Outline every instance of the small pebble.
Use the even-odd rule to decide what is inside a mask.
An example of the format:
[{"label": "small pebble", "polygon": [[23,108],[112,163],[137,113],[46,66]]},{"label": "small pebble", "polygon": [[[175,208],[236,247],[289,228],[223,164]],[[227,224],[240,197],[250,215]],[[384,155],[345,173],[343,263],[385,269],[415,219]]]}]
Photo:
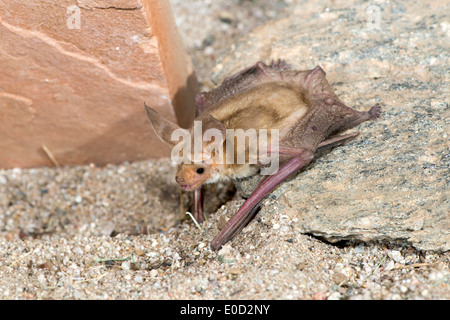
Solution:
[{"label": "small pebble", "polygon": [[207,244],[203,242],[199,244],[198,247],[200,249],[204,248],[206,245]]},{"label": "small pebble", "polygon": [[395,262],[400,263],[403,259],[402,255],[401,255],[400,251],[395,250],[391,250],[388,254]]},{"label": "small pebble", "polygon": [[76,299],[80,299],[82,295],[82,293],[78,290],[74,290],[74,298]]},{"label": "small pebble", "polygon": [[340,284],[346,281],[348,277],[343,274],[339,272],[333,275],[333,281],[337,284],[339,285]]},{"label": "small pebble", "polygon": [[126,270],[130,270],[130,267],[131,265],[129,260],[125,261],[123,261],[121,265],[122,269]]},{"label": "small pebble", "polygon": [[342,296],[339,292],[335,292],[331,293],[328,297],[327,300],[340,300]]},{"label": "small pebble", "polygon": [[152,269],[150,272],[150,276],[153,277],[157,277],[158,275],[158,271],[156,269]]},{"label": "small pebble", "polygon": [[72,250],[75,254],[80,255],[82,255],[84,253],[82,249],[81,248],[77,246],[78,247],[74,247]]}]

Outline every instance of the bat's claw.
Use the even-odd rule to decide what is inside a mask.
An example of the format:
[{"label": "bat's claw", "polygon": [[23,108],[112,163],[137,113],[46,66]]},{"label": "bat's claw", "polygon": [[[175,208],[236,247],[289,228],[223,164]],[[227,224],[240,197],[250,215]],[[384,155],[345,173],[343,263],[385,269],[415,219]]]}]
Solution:
[{"label": "bat's claw", "polygon": [[381,115],[382,111],[381,107],[377,102],[368,112],[370,121],[371,120],[373,120],[378,119]]}]

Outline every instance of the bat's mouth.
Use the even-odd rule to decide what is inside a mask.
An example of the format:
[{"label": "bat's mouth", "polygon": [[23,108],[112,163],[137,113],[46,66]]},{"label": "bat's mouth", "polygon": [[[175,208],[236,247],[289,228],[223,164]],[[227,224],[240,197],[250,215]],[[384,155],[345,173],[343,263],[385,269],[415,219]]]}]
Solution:
[{"label": "bat's mouth", "polygon": [[187,191],[192,191],[198,188],[201,185],[198,183],[194,183],[192,184],[181,184],[180,186],[182,190]]}]

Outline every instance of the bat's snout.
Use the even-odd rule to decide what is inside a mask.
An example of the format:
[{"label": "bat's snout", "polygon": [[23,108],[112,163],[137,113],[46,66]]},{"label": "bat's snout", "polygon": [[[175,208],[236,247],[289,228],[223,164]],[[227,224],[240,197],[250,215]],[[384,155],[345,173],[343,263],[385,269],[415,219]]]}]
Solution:
[{"label": "bat's snout", "polygon": [[178,184],[182,185],[186,184],[184,179],[182,177],[178,176],[176,176],[175,179]]}]

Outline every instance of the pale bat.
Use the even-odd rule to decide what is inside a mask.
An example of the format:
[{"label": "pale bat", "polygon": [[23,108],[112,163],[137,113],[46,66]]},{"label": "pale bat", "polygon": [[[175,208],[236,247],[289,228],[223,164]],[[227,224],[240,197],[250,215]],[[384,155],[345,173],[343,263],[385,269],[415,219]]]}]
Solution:
[{"label": "pale bat", "polygon": [[[341,102],[330,86],[321,67],[302,71],[291,70],[283,60],[269,65],[259,62],[226,79],[219,87],[209,92],[201,92],[196,96],[197,116],[196,121],[201,121],[203,135],[209,128],[223,134],[223,141],[215,139],[201,142],[202,157],[194,162],[179,164],[175,179],[182,189],[194,191],[194,216],[197,221],[204,222],[202,184],[216,182],[221,179],[236,179],[248,177],[258,172],[263,166],[259,161],[250,163],[248,144],[244,150],[247,163],[242,164],[212,161],[219,150],[226,159],[227,146],[233,137],[229,135],[227,129],[257,129],[278,130],[279,138],[276,150],[272,150],[268,146],[268,153],[279,155],[280,167],[275,174],[264,176],[254,191],[211,243],[212,248],[217,250],[224,244],[236,236],[254,216],[257,206],[273,189],[290,176],[310,163],[317,149],[328,148],[343,144],[355,137],[359,133],[339,134],[363,122],[380,118],[381,108],[377,103],[368,111],[358,111],[348,107]],[[180,142],[171,140],[174,130],[185,130],[163,118],[151,108],[145,105],[147,115],[157,135],[172,148]],[[193,128],[184,131],[192,137]],[[238,152],[236,148],[230,148],[234,153]],[[236,159],[237,154],[232,154],[232,158]],[[190,141],[191,147],[195,143]]]}]

